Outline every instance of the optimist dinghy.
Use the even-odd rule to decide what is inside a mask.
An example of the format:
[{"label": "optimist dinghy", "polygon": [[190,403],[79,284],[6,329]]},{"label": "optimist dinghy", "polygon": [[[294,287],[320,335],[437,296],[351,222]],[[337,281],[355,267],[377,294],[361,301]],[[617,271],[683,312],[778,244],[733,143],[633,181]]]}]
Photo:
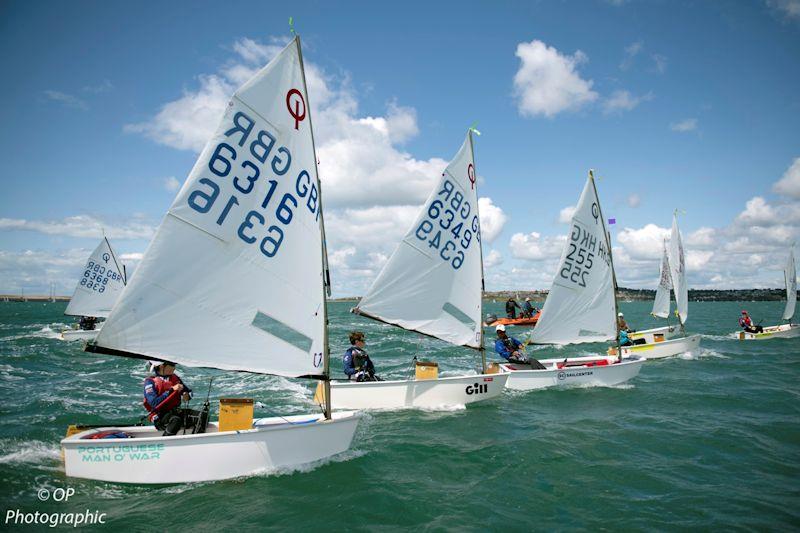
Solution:
[{"label": "optimist dinghy", "polygon": [[[180,363],[187,366],[329,380],[327,297],[330,288],[319,182],[312,133],[311,119],[299,37],[295,37],[289,45],[233,95],[214,137],[209,141],[158,229],[135,275],[115,306],[94,344],[86,346],[91,352]],[[152,428],[116,426],[82,431],[61,440],[67,476],[127,483],[177,483],[231,478],[314,462],[348,450],[361,415],[353,412],[332,413],[328,402],[323,413],[247,421],[247,427],[223,431],[212,422],[204,433],[164,437]],[[95,438],[101,432],[113,432],[110,438]]]},{"label": "optimist dinghy", "polygon": [[[688,285],[686,281],[684,252],[680,231],[678,227],[676,210],[673,217],[669,251],[665,242],[660,273],[660,279],[653,306],[652,315],[667,319],[670,314],[670,290],[674,292],[676,304],[676,313],[679,319],[679,332],[674,326],[670,326],[637,332],[628,336],[633,339],[644,339],[646,343],[623,347],[618,347],[624,357],[635,355],[648,359],[656,359],[668,357],[695,350],[700,346],[701,335],[685,335],[685,324],[688,317]],[[611,348],[609,354],[616,354],[616,348]]]},{"label": "optimist dinghy", "polygon": [[763,332],[755,333],[741,331],[733,334],[740,340],[764,340],[774,338],[780,338],[795,337],[800,335],[800,324],[792,324],[791,320],[795,312],[797,292],[797,286],[796,269],[793,246],[790,250],[789,257],[784,272],[784,277],[787,299],[785,309],[782,318],[788,323],[774,326],[768,326],[763,328]]},{"label": "optimist dinghy", "polygon": [[[535,344],[571,344],[606,341],[617,338],[617,318],[616,287],[609,235],[601,209],[592,170],[590,172],[571,222],[571,228],[553,284],[543,307],[539,321],[531,334],[530,341]],[[590,357],[540,359],[544,369],[533,369],[528,365],[501,363],[501,368],[511,374],[506,385],[509,389],[530,390],[549,387],[615,385],[637,376],[645,359],[634,356],[626,358],[599,355]]]},{"label": "optimist dinghy", "polygon": [[[125,286],[127,279],[125,267],[117,259],[116,255],[107,238],[103,239],[88,259],[80,279],[64,313],[66,316],[107,318]],[[94,340],[101,328],[103,323],[99,323],[92,330],[80,329],[79,325],[74,328],[66,329],[61,332],[60,338],[67,341],[80,340]]]},{"label": "optimist dinghy", "polygon": [[[472,130],[468,130],[466,139],[455,157],[446,168],[415,221],[353,313],[479,351],[485,372],[481,307],[483,271],[476,177],[473,153]],[[332,381],[330,385],[333,392],[333,408],[395,409],[412,407],[441,408],[460,406],[500,395],[509,376],[502,373],[439,377],[437,372],[417,372],[417,379],[368,382]],[[427,369],[436,368],[432,363]]]}]

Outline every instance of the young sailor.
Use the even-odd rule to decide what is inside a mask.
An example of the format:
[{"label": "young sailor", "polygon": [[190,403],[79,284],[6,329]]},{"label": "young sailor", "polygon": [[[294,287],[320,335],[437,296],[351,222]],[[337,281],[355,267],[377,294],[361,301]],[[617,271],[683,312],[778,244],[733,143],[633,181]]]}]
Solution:
[{"label": "young sailor", "polygon": [[744,331],[751,333],[763,333],[763,327],[759,325],[754,325],[751,318],[746,310],[742,310],[742,315],[739,319],[739,323],[740,327],[742,327]]},{"label": "young sailor", "polygon": [[624,314],[620,311],[618,314],[618,328],[620,331],[631,332],[628,325],[624,318]]},{"label": "young sailor", "polygon": [[511,363],[528,364],[531,362],[522,350],[523,346],[521,342],[515,338],[507,336],[505,326],[501,324],[496,327],[496,332],[497,338],[495,342],[495,351],[502,357]]},{"label": "young sailor", "polygon": [[346,350],[343,356],[343,361],[344,371],[350,380],[354,380],[359,382],[368,381],[378,381],[379,379],[375,374],[375,368],[365,349],[365,336],[363,332],[358,331],[354,331],[349,334],[349,339],[352,346]]},{"label": "young sailor", "polygon": [[144,380],[144,406],[149,412],[148,418],[153,422],[156,428],[163,431],[164,436],[176,435],[182,428],[190,429],[193,434],[196,427],[199,433],[204,432],[207,420],[207,414],[181,407],[181,400],[188,402],[191,397],[191,389],[183,383],[180,377],[175,374],[175,364],[170,362],[150,361],[150,367],[153,374]]},{"label": "young sailor", "polygon": [[96,326],[97,318],[92,316],[81,316],[79,322],[79,326],[80,330],[95,330]]},{"label": "young sailor", "polygon": [[628,335],[628,331],[624,330],[625,329],[620,329],[619,334],[619,342],[620,346],[629,346],[642,344],[646,344],[646,339],[640,339],[631,340]]}]

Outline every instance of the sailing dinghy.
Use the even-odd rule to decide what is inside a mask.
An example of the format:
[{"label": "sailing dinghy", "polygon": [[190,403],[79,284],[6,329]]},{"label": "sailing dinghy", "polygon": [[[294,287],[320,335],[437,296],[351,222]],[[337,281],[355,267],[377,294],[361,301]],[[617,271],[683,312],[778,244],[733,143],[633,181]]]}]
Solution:
[{"label": "sailing dinghy", "polygon": [[793,246],[790,250],[789,257],[784,272],[784,277],[787,301],[782,317],[787,323],[774,326],[768,326],[763,328],[763,332],[759,333],[753,333],[742,331],[733,334],[740,340],[764,340],[772,338],[778,338],[795,337],[800,335],[800,324],[792,324],[791,320],[795,312],[797,292],[797,286],[796,269]]},{"label": "sailing dinghy", "polygon": [[665,247],[662,259],[660,280],[655,299],[652,314],[665,319],[670,315],[670,289],[674,292],[679,322],[679,333],[674,331],[676,326],[670,326],[637,332],[628,336],[633,339],[645,339],[646,343],[619,348],[624,357],[635,355],[648,359],[656,359],[668,357],[695,350],[700,346],[701,335],[685,335],[685,324],[688,317],[688,285],[686,280],[684,251],[680,231],[677,225],[677,210],[674,214],[670,240],[669,250]]},{"label": "sailing dinghy", "polygon": [[[472,129],[458,152],[446,168],[415,221],[367,292],[353,312],[375,320],[480,351],[485,372],[485,357],[483,349],[482,305],[483,269],[476,177],[473,153]],[[502,373],[441,377],[436,370],[432,376],[417,371],[417,379],[363,382],[349,381],[331,381],[333,408],[395,409],[402,408],[449,408],[491,398],[500,395],[509,376]]]},{"label": "sailing dinghy", "polygon": [[[531,335],[531,342],[535,344],[571,344],[608,341],[617,338],[617,306],[615,292],[616,287],[609,236],[601,210],[593,175],[591,170],[571,222],[571,228],[553,284],[545,302],[538,322]],[[506,385],[509,389],[530,390],[551,387],[602,385],[607,386],[622,383],[637,376],[645,359],[598,355],[586,357],[539,359],[545,369],[533,369],[528,365],[501,363],[501,369],[511,373]]]},{"label": "sailing dinghy", "polygon": [[[149,246],[134,277],[115,306],[94,344],[86,346],[91,352],[179,363],[186,366],[328,380],[329,370],[327,319],[328,272],[321,201],[306,82],[298,36],[278,56],[234,93],[216,132],[204,149]],[[84,430],[61,440],[67,476],[126,483],[177,483],[226,479],[314,462],[348,450],[361,415],[352,411],[332,414],[329,403],[323,413],[247,420],[247,427],[222,431],[218,423],[210,422],[205,433],[165,437],[152,427],[106,427]],[[129,438],[93,438],[101,432],[122,432]]]},{"label": "sailing dinghy", "polygon": [[[105,236],[88,259],[80,279],[64,313],[68,316],[85,317],[107,318],[120,295],[127,281],[125,267],[117,259],[116,255],[107,238]],[[92,340],[98,335],[103,323],[99,323],[91,330],[82,329],[78,326],[63,330],[60,336],[61,340]]]}]

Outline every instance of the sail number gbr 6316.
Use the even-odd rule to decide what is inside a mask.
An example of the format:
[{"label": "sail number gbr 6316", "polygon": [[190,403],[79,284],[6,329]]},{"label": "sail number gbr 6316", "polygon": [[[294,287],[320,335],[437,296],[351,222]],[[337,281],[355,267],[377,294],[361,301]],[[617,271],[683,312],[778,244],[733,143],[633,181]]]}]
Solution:
[{"label": "sail number gbr 6316", "polygon": [[465,198],[463,193],[454,184],[450,179],[445,179],[442,183],[442,187],[428,207],[426,215],[421,221],[414,232],[418,240],[426,243],[430,249],[438,250],[439,257],[450,264],[453,269],[459,269],[465,260],[465,253],[469,248],[473,240],[480,242],[480,229],[477,211],[473,214],[471,204]]},{"label": "sail number gbr 6316", "polygon": [[231,229],[241,241],[257,247],[265,257],[272,258],[280,251],[286,228],[292,224],[297,210],[307,209],[318,221],[319,213],[319,193],[315,179],[305,168],[292,173],[292,154],[288,147],[280,145],[275,134],[244,112],[236,111],[232,116],[230,126],[224,132],[224,139],[216,145],[200,178],[193,182],[195,186],[186,199],[188,206],[198,213],[209,216],[207,222],[212,233],[216,233],[214,226]]}]

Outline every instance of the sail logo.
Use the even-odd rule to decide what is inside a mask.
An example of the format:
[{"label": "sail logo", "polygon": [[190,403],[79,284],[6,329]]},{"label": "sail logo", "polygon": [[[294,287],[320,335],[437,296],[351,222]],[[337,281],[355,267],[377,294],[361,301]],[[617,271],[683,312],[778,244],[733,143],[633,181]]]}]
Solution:
[{"label": "sail logo", "polygon": [[561,371],[563,372],[559,372],[557,376],[558,380],[564,380],[569,377],[570,378],[576,377],[589,376],[593,375],[593,371],[581,371],[565,372]]},{"label": "sail logo", "polygon": [[488,384],[486,383],[481,384],[477,383],[472,384],[474,385],[468,385],[466,388],[466,395],[482,394],[488,392]]},{"label": "sail logo", "polygon": [[[293,88],[287,92],[286,99],[287,108],[290,114],[295,120],[295,130],[299,129],[299,123],[305,119],[306,115],[306,107],[304,99],[301,92],[297,89]],[[302,105],[302,111],[300,110]]]},{"label": "sail logo", "polygon": [[475,189],[474,188],[476,181],[475,172],[473,164],[470,163],[467,170],[468,178],[471,184],[471,189]]}]

